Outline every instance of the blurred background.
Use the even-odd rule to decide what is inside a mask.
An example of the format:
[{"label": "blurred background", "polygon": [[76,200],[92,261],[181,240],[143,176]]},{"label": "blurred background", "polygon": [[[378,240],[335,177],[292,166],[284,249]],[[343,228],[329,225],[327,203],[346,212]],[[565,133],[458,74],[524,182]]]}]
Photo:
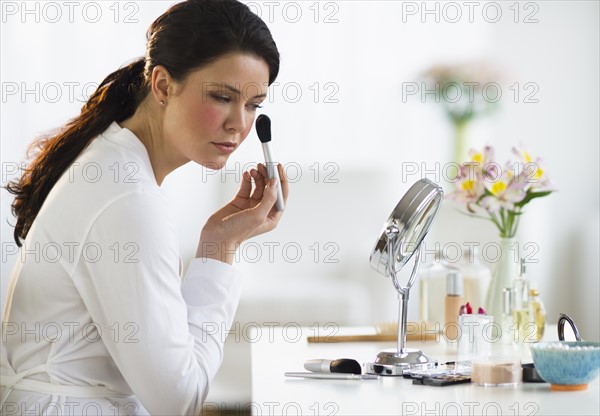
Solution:
[{"label": "blurred background", "polygon": [[[521,145],[542,162],[556,192],[527,205],[517,234],[518,256],[528,256],[528,275],[540,292],[552,324],[561,312],[569,313],[579,325],[584,339],[599,340],[599,119],[599,2],[584,1],[481,2],[324,1],[245,2],[268,23],[281,53],[281,72],[261,110],[273,119],[273,152],[289,174],[291,191],[285,215],[276,230],[241,246],[235,265],[245,273],[244,293],[236,319],[242,324],[289,323],[373,326],[396,318],[396,294],[390,281],[369,268],[369,256],[383,224],[400,197],[417,180],[425,176],[452,191],[450,163],[455,162],[455,127],[423,76],[433,68],[458,67],[466,70],[464,81],[491,88],[474,90],[474,99],[493,104],[494,110],[475,115],[463,128],[467,147],[494,146],[500,164],[512,157],[510,148]],[[2,183],[16,179],[28,144],[38,135],[59,126],[78,113],[85,100],[104,77],[132,59],[145,54],[145,29],[174,2],[18,2],[2,1],[1,124]],[[226,169],[215,173],[190,163],[169,175],[161,187],[170,196],[178,221],[182,255],[186,264],[193,257],[201,228],[209,215],[233,197],[239,185],[242,171],[262,160],[261,147],[253,129],[245,144],[232,156]],[[447,200],[425,242],[431,261],[434,248],[482,246],[500,241],[498,232],[491,222],[462,215],[456,210],[461,207]],[[2,189],[2,303],[17,252],[12,236],[11,196]],[[419,320],[419,298],[415,292],[410,301],[409,320]],[[493,268],[494,258],[479,258]]]}]

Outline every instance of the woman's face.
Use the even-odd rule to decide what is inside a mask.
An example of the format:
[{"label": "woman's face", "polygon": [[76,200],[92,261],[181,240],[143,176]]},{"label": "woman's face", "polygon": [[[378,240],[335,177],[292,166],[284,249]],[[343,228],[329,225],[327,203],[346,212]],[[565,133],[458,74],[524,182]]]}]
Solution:
[{"label": "woman's face", "polygon": [[200,69],[193,72],[181,83],[176,83],[165,108],[163,130],[163,137],[175,150],[174,158],[185,158],[185,162],[192,160],[210,169],[222,169],[231,153],[237,149],[247,136],[252,127],[256,111],[262,101],[266,98],[269,76],[269,68],[264,60],[248,54],[232,53],[221,57]]}]

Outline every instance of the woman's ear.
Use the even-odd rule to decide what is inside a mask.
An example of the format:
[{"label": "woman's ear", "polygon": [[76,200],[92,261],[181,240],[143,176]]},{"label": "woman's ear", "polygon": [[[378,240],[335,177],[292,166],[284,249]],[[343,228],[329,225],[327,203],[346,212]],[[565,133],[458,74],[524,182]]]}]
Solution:
[{"label": "woman's ear", "polygon": [[151,79],[151,87],[152,93],[157,103],[167,103],[169,99],[170,93],[172,96],[173,92],[174,82],[169,72],[163,65],[158,65],[153,68]]}]

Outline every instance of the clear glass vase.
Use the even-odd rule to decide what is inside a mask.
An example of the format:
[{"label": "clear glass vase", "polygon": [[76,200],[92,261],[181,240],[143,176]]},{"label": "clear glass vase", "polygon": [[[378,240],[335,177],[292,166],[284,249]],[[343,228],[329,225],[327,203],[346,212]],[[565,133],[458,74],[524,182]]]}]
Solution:
[{"label": "clear glass vase", "polygon": [[[518,257],[516,247],[516,238],[501,238],[499,245],[499,250],[493,270],[492,277],[487,293],[485,306],[487,314],[492,315],[494,323],[502,324],[503,308],[503,288],[512,288],[514,280],[517,275],[518,265]],[[496,333],[493,335],[498,336],[501,334]],[[495,259],[489,259],[493,262]]]}]

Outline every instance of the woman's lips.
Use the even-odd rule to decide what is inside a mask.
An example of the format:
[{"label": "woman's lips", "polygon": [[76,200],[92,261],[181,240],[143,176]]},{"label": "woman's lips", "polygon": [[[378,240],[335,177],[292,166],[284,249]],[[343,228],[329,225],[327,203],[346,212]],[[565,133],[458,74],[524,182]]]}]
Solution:
[{"label": "woman's lips", "polygon": [[219,142],[221,143],[212,142],[213,145],[221,152],[226,154],[230,154],[233,153],[237,146],[237,144],[236,143],[228,142]]}]

